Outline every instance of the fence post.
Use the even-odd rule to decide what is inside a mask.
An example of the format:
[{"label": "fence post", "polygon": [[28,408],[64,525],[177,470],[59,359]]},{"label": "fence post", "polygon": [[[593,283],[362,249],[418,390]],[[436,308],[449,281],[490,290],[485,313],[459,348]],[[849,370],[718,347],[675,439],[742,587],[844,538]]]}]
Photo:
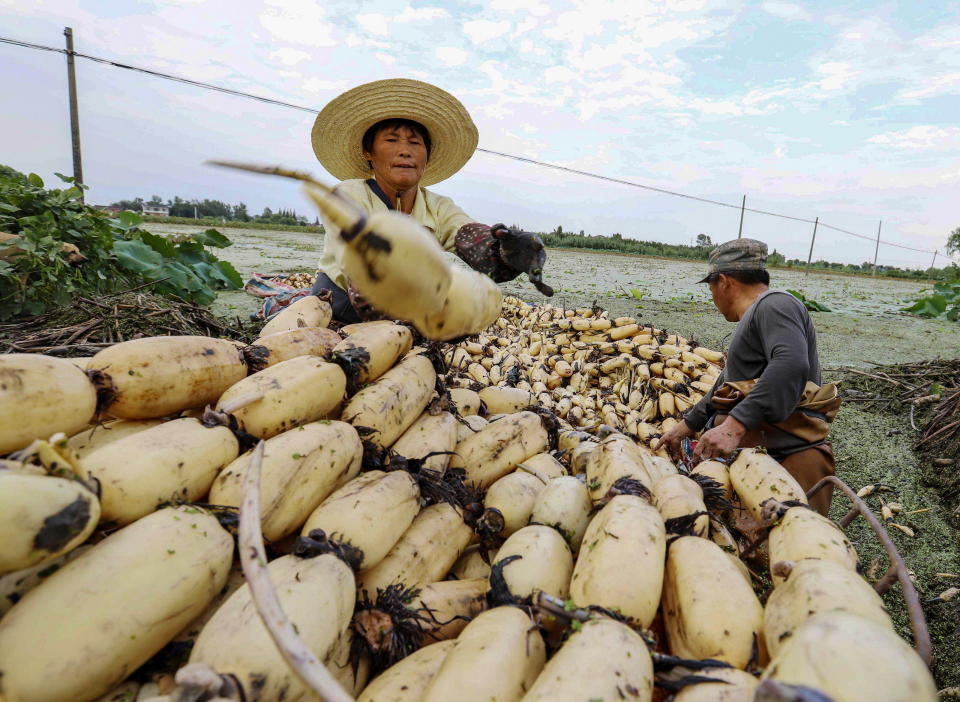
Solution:
[{"label": "fence post", "polygon": [[[78,186],[83,185],[82,161],[78,112],[77,87],[76,85],[73,34],[71,27],[65,27],[64,32],[66,44],[70,120],[72,147],[73,169],[74,184]],[[81,201],[84,200],[83,189],[78,187]]]},{"label": "fence post", "polygon": [[880,239],[880,235],[882,224],[882,219],[878,225],[878,230],[875,248],[875,258],[874,256],[872,275],[876,275],[877,267],[877,261],[878,251]]},{"label": "fence post", "polygon": [[741,215],[740,219],[738,235],[738,239],[742,237],[742,233],[744,217],[746,195],[744,193],[743,197],[741,209]]},{"label": "fence post", "polygon": [[816,236],[818,225],[819,217],[817,216],[815,220],[809,251],[808,255],[808,259],[806,268],[805,275],[808,275],[810,269],[812,257],[812,253]]},{"label": "fence post", "polygon": [[938,254],[938,248],[934,253],[932,262],[930,268],[934,268],[936,259]]}]

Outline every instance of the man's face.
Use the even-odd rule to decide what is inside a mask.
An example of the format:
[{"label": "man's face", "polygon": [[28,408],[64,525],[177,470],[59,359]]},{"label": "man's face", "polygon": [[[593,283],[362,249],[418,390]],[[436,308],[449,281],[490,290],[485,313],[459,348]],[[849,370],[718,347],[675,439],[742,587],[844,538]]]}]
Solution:
[{"label": "man's face", "polygon": [[713,274],[708,279],[708,283],[714,304],[727,321],[734,322],[738,321],[733,312],[732,280],[723,274]]},{"label": "man's face", "polygon": [[397,191],[403,191],[416,186],[420,181],[428,159],[426,145],[420,135],[406,127],[398,127],[390,129],[382,129],[375,135],[371,152],[364,152],[364,157],[370,161],[376,175],[391,188]]}]

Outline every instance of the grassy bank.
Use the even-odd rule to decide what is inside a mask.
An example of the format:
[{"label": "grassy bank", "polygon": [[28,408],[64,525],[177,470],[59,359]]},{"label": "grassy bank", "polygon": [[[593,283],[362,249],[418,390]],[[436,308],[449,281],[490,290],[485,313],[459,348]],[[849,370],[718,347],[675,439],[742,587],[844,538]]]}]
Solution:
[{"label": "grassy bank", "polygon": [[156,216],[144,216],[143,220],[148,223],[190,225],[209,227],[274,231],[304,232],[324,234],[323,226],[305,225],[306,226],[277,224],[268,222],[228,220],[217,218],[162,217]]},{"label": "grassy bank", "polygon": [[[701,261],[706,271],[707,259],[693,259],[689,257],[678,257],[666,255],[644,254],[583,248],[556,246],[546,246],[548,251],[558,251],[578,253],[592,255],[613,256],[690,263],[697,260]],[[881,272],[876,274],[838,270],[829,268],[810,266],[809,273],[816,275],[820,275],[905,281],[928,284],[932,285],[936,281],[928,278],[905,277],[900,275],[891,275]],[[768,269],[804,273],[806,269],[793,266],[779,265],[772,265],[768,264]]]}]

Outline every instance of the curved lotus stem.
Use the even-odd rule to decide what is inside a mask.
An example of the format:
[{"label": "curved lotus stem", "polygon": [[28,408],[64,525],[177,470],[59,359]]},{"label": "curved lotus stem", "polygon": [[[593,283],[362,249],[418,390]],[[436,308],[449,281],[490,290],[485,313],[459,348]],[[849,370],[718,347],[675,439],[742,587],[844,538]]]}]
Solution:
[{"label": "curved lotus stem", "polygon": [[346,692],[300,638],[293,625],[284,613],[266,567],[267,563],[261,528],[260,503],[260,476],[265,444],[261,440],[254,450],[245,478],[243,499],[240,511],[239,550],[243,572],[250,589],[254,604],[268,632],[291,669],[304,684],[325,702],[355,702],[352,696]]}]

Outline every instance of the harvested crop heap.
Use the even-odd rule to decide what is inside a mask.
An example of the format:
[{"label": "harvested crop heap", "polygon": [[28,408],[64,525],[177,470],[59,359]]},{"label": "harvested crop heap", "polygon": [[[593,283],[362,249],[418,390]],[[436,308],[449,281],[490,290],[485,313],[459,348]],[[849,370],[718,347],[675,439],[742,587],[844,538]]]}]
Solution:
[{"label": "harvested crop heap", "polygon": [[[744,450],[731,465],[707,460],[688,472],[650,449],[649,441],[710,386],[723,356],[626,319],[608,320],[600,310],[567,311],[506,300],[501,317],[483,334],[453,346],[415,346],[410,328],[382,320],[331,330],[329,304],[309,296],[282,311],[252,345],[198,336],[154,337],[118,343],[82,360],[14,353],[0,357],[0,529],[5,547],[0,558],[0,700],[7,702],[81,702],[93,700],[315,700],[300,674],[309,668],[306,655],[292,669],[275,641],[299,640],[343,688],[325,698],[379,701],[518,700],[700,700],[916,701],[937,699],[933,681],[919,656],[895,633],[879,597],[859,573],[857,553],[837,525],[810,510],[799,484],[763,452]],[[764,557],[744,562],[730,525],[735,510],[772,527]],[[242,548],[240,572],[232,532],[242,503],[241,541],[257,513],[270,558]],[[267,582],[292,626],[285,630],[259,594]],[[775,589],[760,601],[767,575]]]}]

